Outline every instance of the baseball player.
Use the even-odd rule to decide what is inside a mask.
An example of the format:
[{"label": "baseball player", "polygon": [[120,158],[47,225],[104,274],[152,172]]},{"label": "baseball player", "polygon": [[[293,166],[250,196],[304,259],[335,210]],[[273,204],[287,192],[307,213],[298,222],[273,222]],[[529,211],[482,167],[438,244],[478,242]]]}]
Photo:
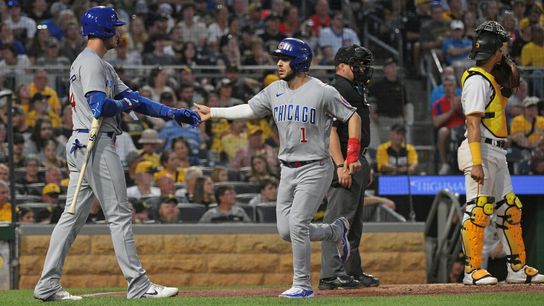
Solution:
[{"label": "baseball player", "polygon": [[476,60],[476,66],[470,68],[462,75],[462,104],[466,119],[467,130],[465,134],[466,138],[458,149],[459,169],[465,173],[466,195],[467,202],[461,230],[462,244],[466,259],[463,283],[467,285],[494,285],[498,280],[482,267],[482,252],[485,228],[488,224],[491,215],[496,214],[496,225],[500,234],[504,251],[507,255],[507,283],[544,283],[544,275],[538,273],[536,269],[526,265],[526,256],[521,227],[521,201],[513,192],[506,159],[506,141],[508,134],[506,122],[505,107],[514,87],[519,86],[519,73],[513,63],[505,54],[509,36],[502,26],[494,21],[486,21],[476,29],[477,35],[473,43],[470,58]]},{"label": "baseball player", "polygon": [[128,283],[128,298],[157,298],[175,296],[179,292],[177,288],[166,287],[151,283],[137,256],[131,221],[131,213],[127,199],[127,190],[121,162],[114,148],[115,136],[121,134],[121,112],[134,111],[151,116],[174,120],[196,126],[200,121],[198,114],[188,110],[170,108],[141,96],[136,92],[132,91],[121,81],[111,65],[103,60],[103,56],[108,50],[116,47],[120,38],[116,27],[124,25],[118,18],[114,9],[101,6],[88,9],[82,17],[82,35],[88,37],[87,47],[80,53],[71,66],[70,75],[70,102],[73,109],[73,132],[67,144],[67,159],[70,172],[70,181],[67,194],[67,203],[71,203],[84,157],[92,118],[103,118],[102,125],[88,163],[75,214],[63,213],[53,231],[42,274],[34,290],[34,297],[43,301],[58,300],[78,300],[82,297],[72,295],[61,287],[60,282],[64,260],[72,243],[86,221],[94,194],[99,200],[110,229],[113,245],[118,263]]},{"label": "baseball player", "polygon": [[[371,275],[362,272],[359,248],[362,232],[364,190],[370,180],[370,167],[364,155],[366,150],[362,150],[359,160],[362,166],[362,170],[351,175],[344,166],[349,138],[347,125],[334,120],[331,132],[331,137],[329,149],[335,166],[333,172],[334,178],[327,194],[327,207],[324,219],[325,223],[331,222],[342,215],[350,221],[351,226],[348,236],[351,249],[351,256],[343,266],[340,261],[334,244],[328,241],[322,242],[321,272],[319,284],[319,289],[355,288],[379,285],[379,280]],[[364,47],[356,45],[348,47],[341,47],[335,56],[336,73],[331,84],[351,105],[355,106],[362,120],[361,139],[362,147],[366,148],[370,142],[370,130],[369,107],[366,101],[366,86],[370,81],[373,71],[370,65],[374,59],[371,51]]]},{"label": "baseball player", "polygon": [[349,223],[346,218],[340,218],[329,224],[314,224],[310,223],[332,181],[333,167],[328,150],[330,130],[333,117],[348,123],[350,139],[348,145],[348,155],[345,164],[351,173],[356,173],[359,169],[361,119],[352,106],[332,87],[307,74],[312,58],[312,51],[308,44],[301,40],[293,38],[284,38],[274,52],[277,57],[277,70],[280,80],[274,82],[264,89],[245,104],[226,108],[209,108],[205,106],[197,105],[197,110],[204,121],[211,118],[242,119],[250,119],[268,116],[272,116],[279,130],[280,145],[278,157],[281,162],[281,176],[278,189],[277,206],[277,228],[281,237],[292,243],[294,277],[292,287],[279,295],[280,297],[293,298],[305,298],[314,296],[310,280],[310,260],[311,250],[310,241],[320,241],[325,240],[337,242],[338,253],[343,262],[349,255],[349,243],[347,237]]}]

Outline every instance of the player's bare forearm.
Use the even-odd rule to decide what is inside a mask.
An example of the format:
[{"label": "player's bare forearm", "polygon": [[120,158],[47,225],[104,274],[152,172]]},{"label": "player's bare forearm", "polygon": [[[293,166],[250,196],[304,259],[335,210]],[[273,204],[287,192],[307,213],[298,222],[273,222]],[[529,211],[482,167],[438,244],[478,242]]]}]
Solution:
[{"label": "player's bare forearm", "polygon": [[329,151],[336,166],[344,163],[344,160],[343,155],[341,151],[340,142],[336,127],[332,127],[331,130],[330,136]]},{"label": "player's bare forearm", "polygon": [[481,162],[481,153],[480,149],[481,135],[480,131],[481,113],[474,113],[466,116],[467,134],[467,139],[471,152],[471,156],[473,161],[473,165],[470,173],[471,177],[479,184],[483,185],[484,181],[484,173]]},{"label": "player's bare forearm", "polygon": [[467,137],[468,143],[475,142],[480,142],[481,140],[480,128],[481,118],[481,114],[479,113],[474,113],[466,116],[467,133]]},{"label": "player's bare forearm", "polygon": [[348,128],[349,138],[356,138],[360,140],[361,138],[361,117],[356,113],[354,113],[350,118],[348,121]]}]

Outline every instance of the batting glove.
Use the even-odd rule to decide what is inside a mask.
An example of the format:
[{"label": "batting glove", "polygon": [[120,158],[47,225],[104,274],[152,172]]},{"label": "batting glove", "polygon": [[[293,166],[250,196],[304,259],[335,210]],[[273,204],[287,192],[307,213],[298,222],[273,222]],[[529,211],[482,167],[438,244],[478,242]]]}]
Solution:
[{"label": "batting glove", "polygon": [[191,126],[196,127],[200,124],[201,120],[199,115],[195,112],[187,109],[178,109],[172,108],[169,112],[170,117],[175,120],[178,124],[182,125],[182,123],[190,124]]}]

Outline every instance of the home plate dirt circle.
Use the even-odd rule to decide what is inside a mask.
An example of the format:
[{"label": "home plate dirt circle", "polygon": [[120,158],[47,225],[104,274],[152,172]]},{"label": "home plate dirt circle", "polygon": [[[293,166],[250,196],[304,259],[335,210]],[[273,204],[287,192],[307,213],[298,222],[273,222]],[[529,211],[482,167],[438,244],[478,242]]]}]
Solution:
[{"label": "home plate dirt circle", "polygon": [[[369,296],[394,296],[417,295],[459,294],[473,293],[516,292],[544,292],[544,284],[510,284],[500,283],[495,286],[467,286],[460,284],[417,284],[395,285],[382,285],[378,287],[343,290],[315,290],[316,297],[343,296],[356,296],[360,297]],[[177,297],[275,297],[283,291],[281,288],[236,288],[234,289],[206,289],[180,290]],[[126,296],[126,292],[102,292],[98,293],[84,295],[83,297]]]}]

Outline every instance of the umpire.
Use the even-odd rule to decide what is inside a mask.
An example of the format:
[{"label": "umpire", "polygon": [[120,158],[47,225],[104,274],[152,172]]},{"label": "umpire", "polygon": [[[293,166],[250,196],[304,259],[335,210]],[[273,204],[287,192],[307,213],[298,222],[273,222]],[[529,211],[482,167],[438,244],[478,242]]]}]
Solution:
[{"label": "umpire", "polygon": [[341,47],[335,57],[336,73],[331,83],[350,104],[357,108],[357,113],[362,117],[361,150],[360,162],[362,166],[361,171],[351,174],[344,166],[349,139],[347,125],[338,121],[334,122],[331,130],[330,151],[336,167],[332,184],[327,194],[328,203],[323,223],[329,223],[342,216],[346,217],[352,224],[348,236],[351,247],[351,257],[342,265],[334,242],[322,241],[322,254],[319,290],[358,288],[379,286],[379,280],[371,275],[363,273],[361,266],[361,258],[358,250],[362,234],[364,190],[370,180],[370,166],[364,155],[370,142],[370,129],[369,108],[366,97],[366,88],[372,76],[373,70],[370,66],[374,59],[371,51],[364,47],[356,45],[348,47]]}]

